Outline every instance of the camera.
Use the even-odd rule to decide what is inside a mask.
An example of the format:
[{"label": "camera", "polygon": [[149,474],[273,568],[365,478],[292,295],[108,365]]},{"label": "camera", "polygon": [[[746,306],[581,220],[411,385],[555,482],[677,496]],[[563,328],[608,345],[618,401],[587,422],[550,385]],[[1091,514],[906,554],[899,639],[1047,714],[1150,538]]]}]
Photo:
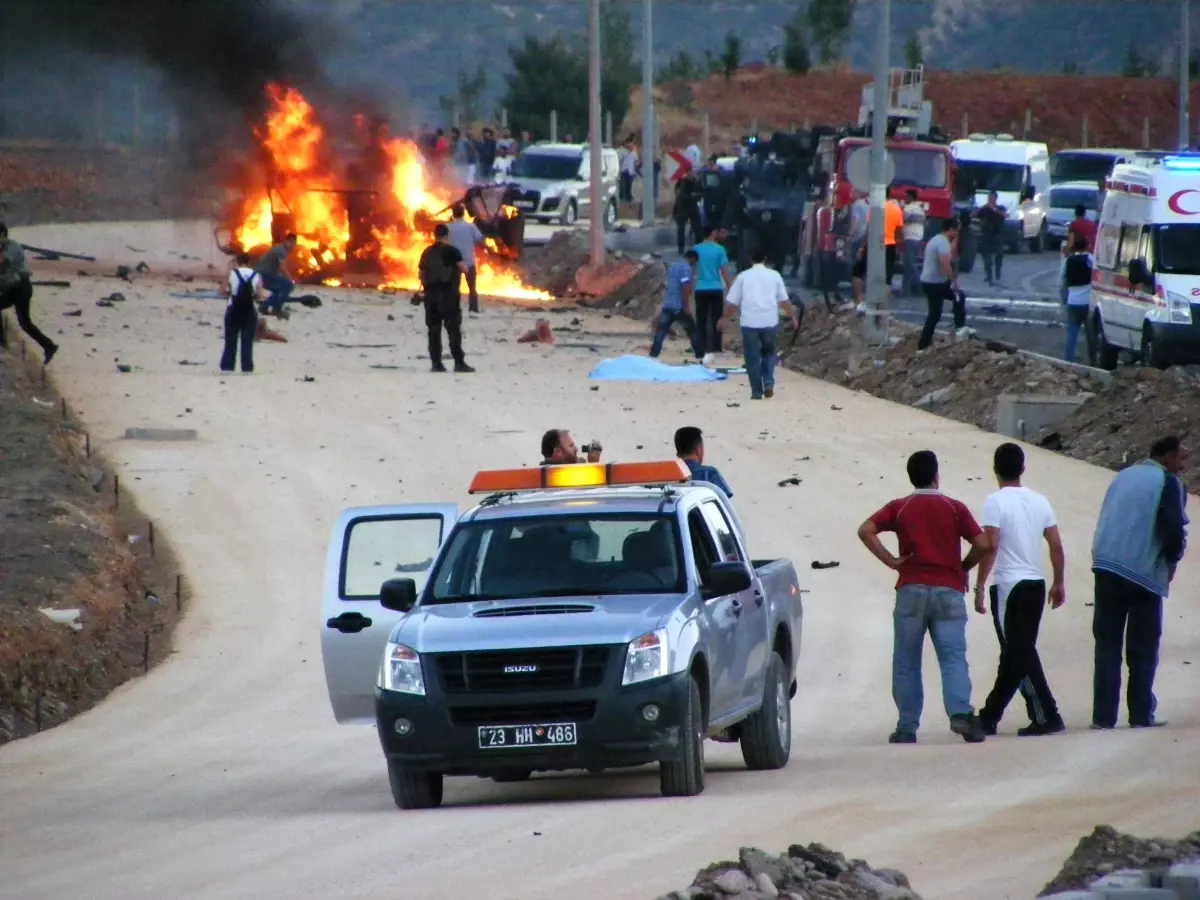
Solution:
[{"label": "camera", "polygon": [[593,440],[589,443],[583,445],[578,448],[578,452],[586,455],[595,452],[600,452],[602,448],[599,442]]}]

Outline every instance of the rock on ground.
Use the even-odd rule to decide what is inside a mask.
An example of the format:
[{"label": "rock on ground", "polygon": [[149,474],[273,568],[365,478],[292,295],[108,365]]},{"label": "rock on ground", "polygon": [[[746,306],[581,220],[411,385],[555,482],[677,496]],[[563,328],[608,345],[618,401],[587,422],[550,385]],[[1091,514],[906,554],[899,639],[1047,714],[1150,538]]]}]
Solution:
[{"label": "rock on ground", "polygon": [[740,848],[738,861],[717,862],[700,871],[689,887],[665,896],[659,900],[768,900],[779,897],[783,900],[920,900],[904,874],[893,869],[873,869],[864,860],[850,859],[820,844],[792,845],[785,854],[775,855],[756,848]]},{"label": "rock on ground", "polygon": [[1200,831],[1193,832],[1181,840],[1174,840],[1158,838],[1144,839],[1121,833],[1107,825],[1101,825],[1081,840],[1058,874],[1045,886],[1039,896],[1074,890],[1086,889],[1095,879],[1121,869],[1165,870],[1175,863],[1200,858]]}]

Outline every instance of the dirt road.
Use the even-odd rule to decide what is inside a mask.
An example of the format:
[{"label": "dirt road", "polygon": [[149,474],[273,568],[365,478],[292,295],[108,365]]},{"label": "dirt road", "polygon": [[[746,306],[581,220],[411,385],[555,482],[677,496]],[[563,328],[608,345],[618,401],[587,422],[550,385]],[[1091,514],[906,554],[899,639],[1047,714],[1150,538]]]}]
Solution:
[{"label": "dirt road", "polygon": [[[145,280],[128,287],[77,278],[71,289],[41,292],[35,312],[63,344],[53,375],[144,509],[174,539],[195,597],[172,659],[76,721],[0,749],[0,898],[7,900],[218,898],[434,898],[486,884],[489,897],[529,900],[568,896],[647,899],[687,883],[697,868],[747,845],[775,848],[815,840],[907,872],[925,898],[1031,898],[1082,835],[1100,821],[1137,833],[1183,834],[1197,827],[1200,715],[1194,697],[1200,621],[1192,601],[1200,585],[1195,562],[1185,561],[1168,608],[1158,686],[1159,709],[1170,728],[1090,733],[1090,619],[1087,556],[1095,513],[1111,472],[1031,448],[1029,483],[1048,493],[1057,509],[1069,558],[1068,607],[1047,617],[1043,639],[1047,669],[1072,731],[1047,739],[1017,739],[1018,707],[984,745],[969,746],[948,734],[932,653],[926,659],[926,713],[918,747],[890,747],[891,578],[858,544],[853,533],[866,514],[907,489],[903,461],[910,451],[932,446],[943,459],[943,488],[981,510],[994,435],[783,372],[776,399],[752,404],[741,379],[714,385],[595,384],[585,377],[597,360],[647,342],[636,323],[590,315],[582,323],[598,337],[560,334],[561,341],[598,346],[543,348],[515,343],[535,314],[492,306],[466,326],[472,377],[428,373],[421,322],[406,302],[330,291],[324,309],[297,311],[283,329],[291,342],[257,346],[257,374],[221,376],[216,370],[221,301],[168,298],[183,287]],[[539,435],[554,425],[603,442],[609,460],[663,457],[677,425],[704,426],[710,456],[730,481],[757,555],[790,555],[809,591],[791,765],[777,773],[744,772],[736,746],[710,745],[708,789],[695,800],[661,799],[654,770],[609,776],[538,777],[523,786],[451,778],[443,810],[403,814],[392,805],[377,739],[371,730],[335,726],[325,696],[319,648],[318,595],[328,529],[345,505],[466,498],[475,469],[536,462]],[[977,617],[969,630],[976,703],[994,674],[995,641],[988,619]],[[196,428],[198,441],[157,444],[121,440],[126,427]],[[206,255],[203,247],[179,247],[160,229],[145,228],[120,242]],[[87,233],[29,231],[21,240],[70,249],[88,245]],[[95,300],[116,288],[128,296],[113,308],[96,308]],[[810,561],[837,559],[841,567],[813,572]],[[329,342],[395,347],[334,349]],[[84,311],[80,318],[60,317],[74,303]]]}]

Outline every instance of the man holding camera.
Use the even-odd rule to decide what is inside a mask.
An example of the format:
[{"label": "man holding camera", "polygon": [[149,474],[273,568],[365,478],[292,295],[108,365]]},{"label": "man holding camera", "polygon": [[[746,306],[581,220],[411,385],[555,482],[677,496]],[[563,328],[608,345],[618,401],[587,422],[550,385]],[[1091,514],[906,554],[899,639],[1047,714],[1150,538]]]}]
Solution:
[{"label": "man holding camera", "polygon": [[[578,448],[569,432],[564,429],[549,429],[543,436],[541,443],[542,460],[540,465],[556,465],[575,464],[583,462],[594,463],[599,462],[602,448],[599,442],[595,441]],[[580,458],[581,453],[586,456],[586,460]]]}]

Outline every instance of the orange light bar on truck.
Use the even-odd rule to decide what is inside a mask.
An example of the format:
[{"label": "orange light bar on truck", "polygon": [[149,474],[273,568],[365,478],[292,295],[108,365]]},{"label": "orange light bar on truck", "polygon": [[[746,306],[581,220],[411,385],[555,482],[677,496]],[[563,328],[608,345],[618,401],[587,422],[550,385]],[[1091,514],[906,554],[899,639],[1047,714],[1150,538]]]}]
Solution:
[{"label": "orange light bar on truck", "polygon": [[690,470],[680,459],[663,461],[607,464],[593,463],[501,470],[487,470],[478,472],[474,477],[468,490],[470,494],[612,486],[625,486],[682,483],[691,479]]}]

